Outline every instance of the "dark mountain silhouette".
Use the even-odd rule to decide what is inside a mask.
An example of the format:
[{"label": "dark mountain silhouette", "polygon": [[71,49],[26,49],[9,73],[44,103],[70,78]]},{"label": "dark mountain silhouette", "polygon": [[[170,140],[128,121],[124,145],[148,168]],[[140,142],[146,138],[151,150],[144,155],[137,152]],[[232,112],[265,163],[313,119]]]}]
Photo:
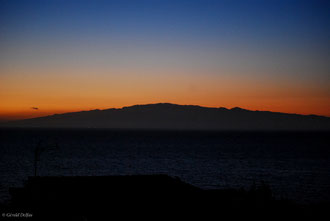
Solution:
[{"label": "dark mountain silhouette", "polygon": [[66,128],[100,128],[123,129],[150,129],[173,130],[330,130],[330,118],[321,116],[292,114],[264,111],[252,111],[239,108],[238,107],[230,109],[224,108],[212,108],[190,105],[179,105],[167,103],[159,103],[157,104],[137,105],[116,109],[96,110],[59,114],[43,117],[9,122],[2,125],[8,127],[33,127]]}]

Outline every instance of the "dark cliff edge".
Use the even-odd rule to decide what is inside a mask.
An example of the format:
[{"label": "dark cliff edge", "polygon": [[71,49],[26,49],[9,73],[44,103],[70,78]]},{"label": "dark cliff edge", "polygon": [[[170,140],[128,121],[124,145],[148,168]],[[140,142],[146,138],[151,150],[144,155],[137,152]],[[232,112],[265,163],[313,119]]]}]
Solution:
[{"label": "dark cliff edge", "polygon": [[[12,214],[30,215],[29,220],[106,220],[130,218],[134,219],[143,218],[156,220],[161,219],[183,219],[192,218],[204,220],[214,219],[218,220],[225,217],[238,218],[259,218],[266,220],[288,218],[308,218],[312,220],[319,216],[328,215],[329,204],[325,203],[314,205],[299,205],[289,201],[276,199],[267,185],[263,184],[253,187],[249,190],[224,189],[212,190],[204,190],[183,182],[178,178],[173,178],[166,175],[133,175],[131,176],[111,176],[97,177],[93,176],[81,177],[29,177],[23,188],[11,188],[10,192],[12,196],[10,203],[1,207],[3,218]],[[6,217],[13,221],[15,217]]]},{"label": "dark cliff edge", "polygon": [[59,114],[43,117],[14,121],[0,124],[0,127],[50,128],[98,128],[121,129],[139,129],[182,130],[245,130],[251,131],[265,130],[324,131],[330,131],[330,118],[322,116],[291,114],[263,111],[252,111],[239,108],[225,109],[227,108],[211,108],[189,105],[180,105],[165,103],[158,104],[138,105],[116,109],[96,110]]}]

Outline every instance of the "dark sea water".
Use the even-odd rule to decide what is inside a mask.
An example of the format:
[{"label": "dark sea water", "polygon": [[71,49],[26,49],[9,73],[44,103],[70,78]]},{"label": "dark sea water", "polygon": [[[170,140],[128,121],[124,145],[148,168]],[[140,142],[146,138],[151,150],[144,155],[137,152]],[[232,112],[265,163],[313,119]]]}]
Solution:
[{"label": "dark sea water", "polygon": [[[24,181],[34,173],[34,150],[38,142],[47,149],[41,154],[38,173],[42,176],[122,175],[133,174],[166,174],[179,177],[184,181],[203,188],[248,188],[255,182],[257,183],[263,181],[270,185],[276,197],[285,197],[302,203],[326,201],[330,201],[330,132],[192,132],[146,131],[82,130],[46,130],[0,129],[0,201],[9,200],[8,187],[22,186]],[[57,142],[58,148],[53,148]]]}]

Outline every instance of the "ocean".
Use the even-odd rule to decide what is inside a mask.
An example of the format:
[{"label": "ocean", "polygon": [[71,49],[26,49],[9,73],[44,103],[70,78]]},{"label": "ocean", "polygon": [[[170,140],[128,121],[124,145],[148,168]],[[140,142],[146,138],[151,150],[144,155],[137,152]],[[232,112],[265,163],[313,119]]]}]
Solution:
[{"label": "ocean", "polygon": [[8,188],[22,186],[27,178],[34,175],[35,150],[38,145],[43,150],[40,154],[36,173],[40,176],[95,176],[149,174],[167,174],[199,187],[207,189],[226,188],[249,188],[254,184],[264,182],[270,186],[276,198],[284,198],[293,200],[300,203],[330,201],[330,132],[221,132],[199,131],[149,131],[82,129],[0,129],[0,202],[6,202],[9,198]]}]

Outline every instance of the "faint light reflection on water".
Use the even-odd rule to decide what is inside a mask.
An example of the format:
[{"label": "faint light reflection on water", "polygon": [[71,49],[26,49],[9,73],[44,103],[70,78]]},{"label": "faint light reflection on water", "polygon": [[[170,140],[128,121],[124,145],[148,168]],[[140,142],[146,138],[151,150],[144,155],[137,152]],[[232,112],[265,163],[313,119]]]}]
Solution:
[{"label": "faint light reflection on water", "polygon": [[264,181],[270,185],[277,197],[287,197],[302,202],[330,200],[330,144],[327,133],[278,133],[208,132],[147,132],[96,130],[10,130],[2,130],[0,134],[1,141],[0,180],[0,197],[2,202],[8,199],[8,187],[21,186],[27,177],[33,175],[33,151],[37,140],[43,140],[45,146],[53,142],[58,142],[60,149],[42,152],[38,175],[45,176],[79,176],[92,175],[97,176],[139,174],[166,174],[179,177],[185,181],[203,188],[248,188],[255,182]]}]

